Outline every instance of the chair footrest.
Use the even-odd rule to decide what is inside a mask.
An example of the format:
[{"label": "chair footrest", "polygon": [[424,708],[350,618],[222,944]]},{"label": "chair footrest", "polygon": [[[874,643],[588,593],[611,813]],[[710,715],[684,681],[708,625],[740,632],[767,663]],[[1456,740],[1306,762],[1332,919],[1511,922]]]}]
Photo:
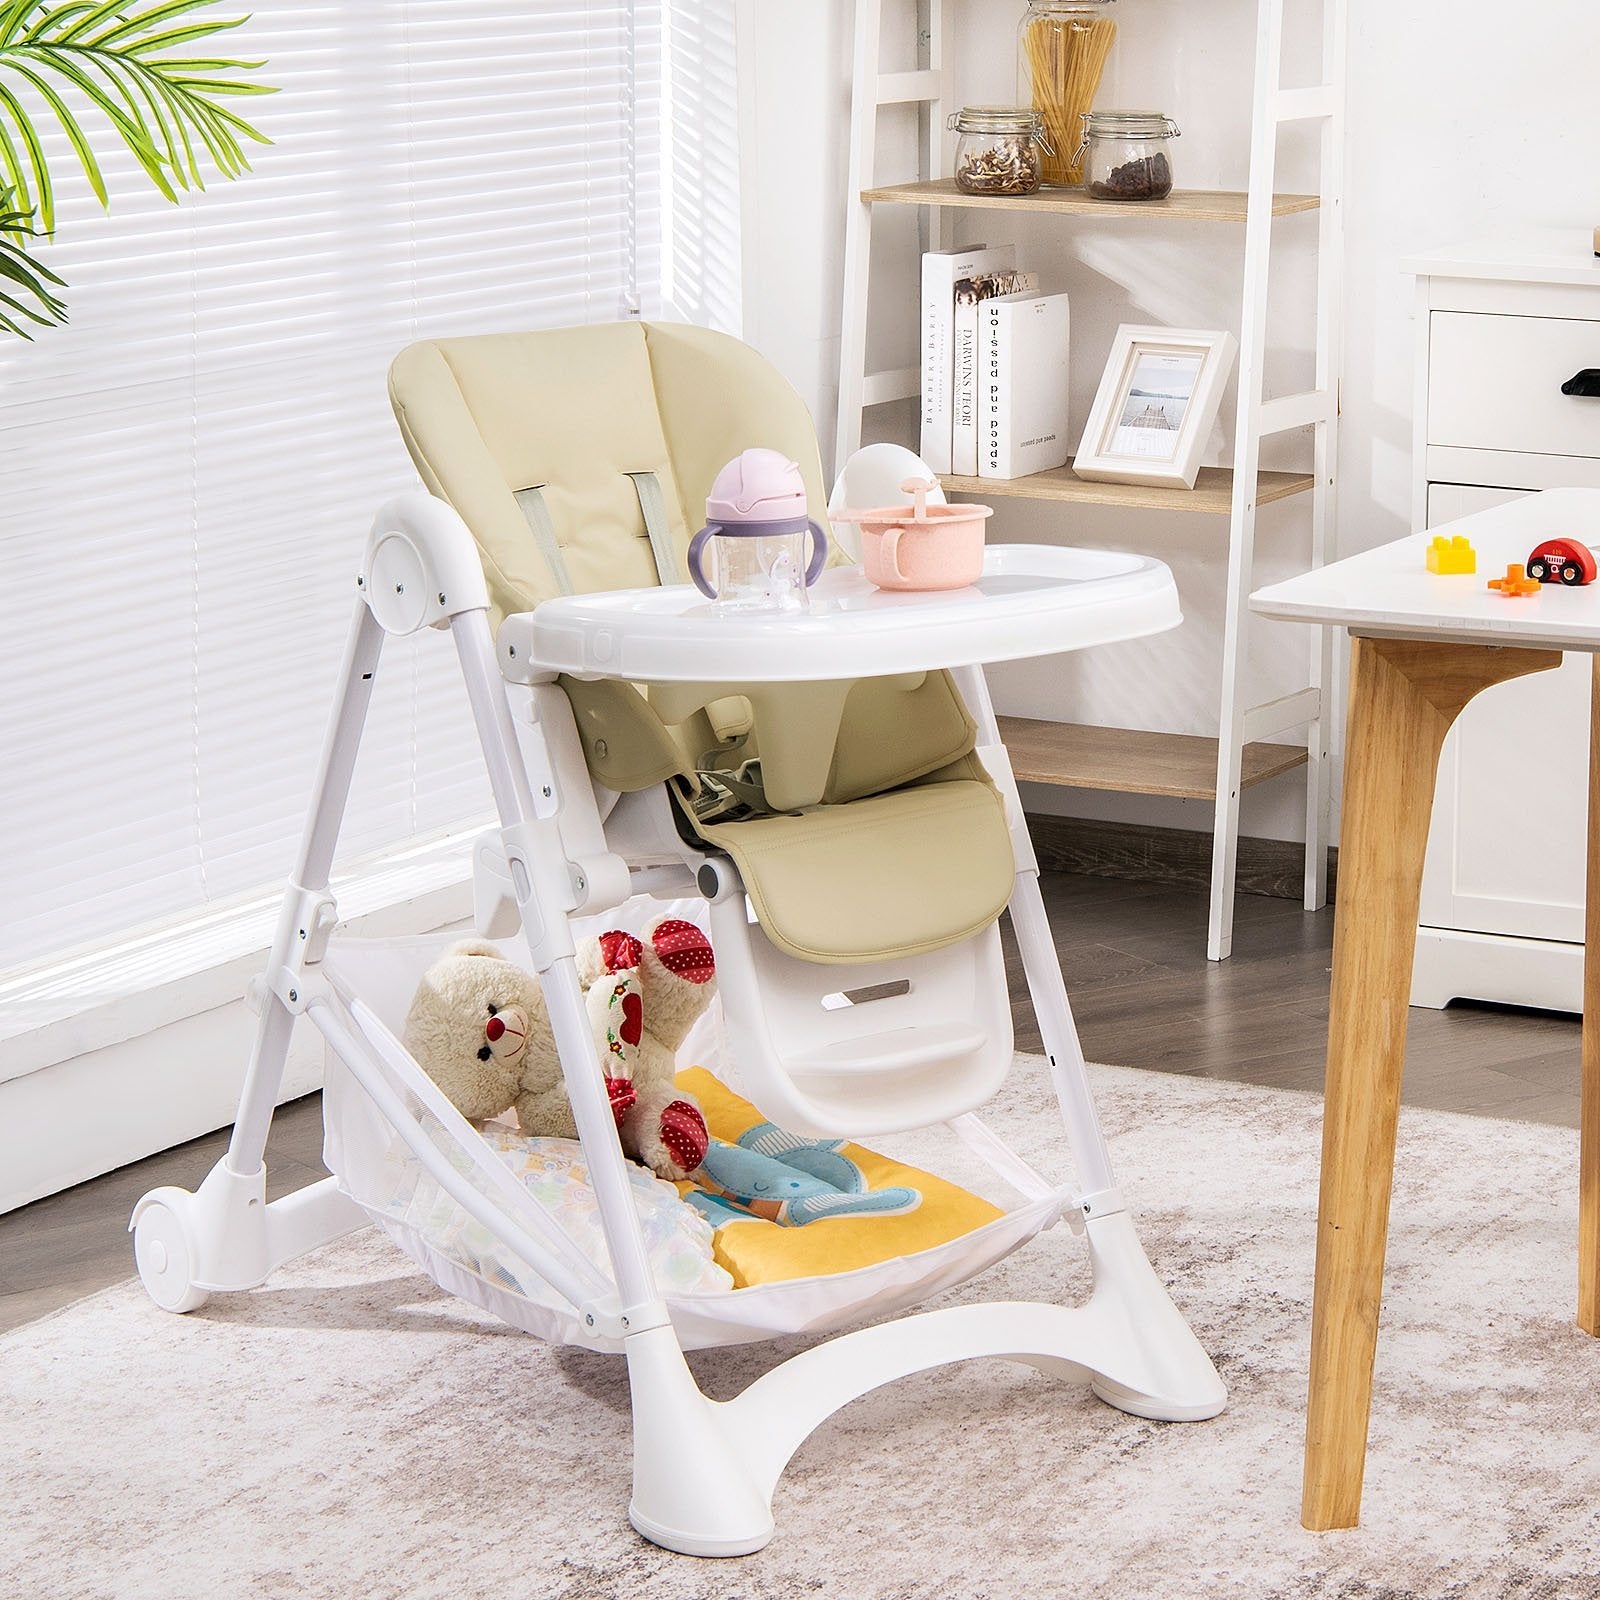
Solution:
[{"label": "chair footrest", "polygon": [[[1011,1014],[998,925],[993,922],[966,940],[915,956],[893,957],[847,970],[796,959],[780,950],[748,916],[744,896],[728,895],[711,902],[712,937],[717,953],[718,982],[742,1092],[780,1128],[809,1137],[862,1139],[948,1120],[983,1105],[1002,1083],[1014,1060]],[[837,1005],[841,989],[852,1003]]]}]

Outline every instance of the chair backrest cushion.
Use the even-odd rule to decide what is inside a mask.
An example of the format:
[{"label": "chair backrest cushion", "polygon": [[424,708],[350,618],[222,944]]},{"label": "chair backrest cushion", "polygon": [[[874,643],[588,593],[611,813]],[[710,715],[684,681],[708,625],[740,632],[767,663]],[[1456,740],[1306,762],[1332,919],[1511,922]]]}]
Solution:
[{"label": "chair backrest cushion", "polygon": [[[669,538],[682,573],[689,539],[704,520],[704,500],[718,469],[753,444],[778,449],[801,464],[813,516],[827,529],[825,493],[814,432],[803,401],[768,362],[736,338],[684,324],[624,323],[424,341],[402,351],[389,370],[390,397],[408,449],[429,490],[456,507],[480,544],[490,592],[492,624],[558,594],[648,585],[660,581],[633,474],[654,473],[662,491]],[[553,571],[518,494],[539,490],[565,572]]]}]

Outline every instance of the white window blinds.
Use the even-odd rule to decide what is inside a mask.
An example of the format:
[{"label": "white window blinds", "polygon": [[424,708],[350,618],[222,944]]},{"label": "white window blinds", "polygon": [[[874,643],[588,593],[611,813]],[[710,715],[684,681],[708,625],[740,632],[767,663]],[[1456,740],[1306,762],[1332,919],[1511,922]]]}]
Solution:
[{"label": "white window blinds", "polygon": [[738,335],[742,330],[738,90],[733,0],[700,0],[693,4],[668,5],[665,10],[662,138],[661,279],[664,302],[672,315]]},{"label": "white window blinds", "polygon": [[[395,351],[416,337],[608,319],[660,306],[664,59],[672,6],[561,0],[401,0],[263,4],[228,44],[269,63],[260,76],[283,90],[247,108],[274,143],[254,157],[255,172],[171,208],[111,162],[114,211],[107,217],[75,183],[45,258],[69,280],[72,326],[0,345],[0,572],[7,601],[0,645],[4,771],[0,776],[0,969],[239,894],[284,874],[299,830],[348,620],[361,541],[377,503],[414,481],[388,410],[383,374]],[[448,639],[432,633],[387,647],[341,853],[363,852],[482,815],[489,803]]]}]

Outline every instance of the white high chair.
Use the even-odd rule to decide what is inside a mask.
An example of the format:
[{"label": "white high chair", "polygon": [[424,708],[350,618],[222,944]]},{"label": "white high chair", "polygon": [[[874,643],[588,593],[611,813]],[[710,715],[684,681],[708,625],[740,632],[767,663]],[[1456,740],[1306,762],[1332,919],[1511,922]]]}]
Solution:
[{"label": "white high chair", "polygon": [[[430,490],[383,506],[368,541],[341,688],[264,984],[260,1024],[228,1153],[195,1193],[164,1188],[142,1198],[131,1221],[140,1273],[157,1303],[176,1312],[260,1283],[282,1262],[374,1216],[446,1287],[543,1336],[626,1353],[634,1399],[633,1526],[658,1545],[701,1556],[750,1553],[772,1536],[771,1495],[785,1463],[814,1427],[849,1400],[897,1377],[955,1360],[999,1355],[1089,1383],[1106,1402],[1143,1417],[1196,1420],[1223,1409],[1223,1385],[1146,1260],[1112,1173],[1038,887],[1038,869],[980,665],[1154,633],[1180,620],[1170,571],[1148,558],[1048,547],[991,547],[980,584],[948,595],[880,594],[836,554],[805,616],[721,617],[678,578],[689,533],[715,470],[749,444],[771,445],[800,460],[818,521],[823,507],[815,441],[801,403],[769,367],[738,341],[687,327],[633,324],[415,345],[396,360],[390,386],[406,441]],[[578,985],[572,924],[640,893],[704,897],[740,1088],[766,1116],[799,1135],[865,1137],[947,1121],[1023,1195],[1011,1212],[948,1245],[853,1272],[696,1295],[663,1295],[654,1283]],[[433,626],[452,632],[501,822],[475,849],[477,924],[492,937],[520,936],[541,983],[606,1236],[609,1275],[585,1260],[396,1042],[411,975],[385,971],[385,953],[326,947],[337,917],[328,874],[384,636]],[[879,1318],[973,1275],[1064,1216],[1086,1235],[1095,1285],[1085,1305],[975,1303],[857,1329],[795,1356],[726,1404],[701,1395],[682,1350]],[[1010,914],[1077,1171],[1077,1186],[1046,1182],[975,1118],[1011,1069],[1013,1041],[997,918]],[[427,1237],[382,1212],[359,1174],[398,1151],[539,1275],[550,1297],[534,1305],[460,1269]],[[332,1047],[325,1111],[331,1178],[268,1206],[262,1155],[295,1017],[307,1015]],[[717,776],[757,757],[765,803],[743,818],[716,814]],[[850,491],[878,471],[904,475],[900,456],[851,463]]]}]

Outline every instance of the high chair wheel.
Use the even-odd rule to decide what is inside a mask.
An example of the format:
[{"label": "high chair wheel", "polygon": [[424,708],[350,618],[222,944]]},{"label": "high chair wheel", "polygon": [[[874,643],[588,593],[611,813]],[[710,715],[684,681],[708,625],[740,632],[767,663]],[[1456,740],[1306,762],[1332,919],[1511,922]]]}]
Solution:
[{"label": "high chair wheel", "polygon": [[[158,1199],[146,1204],[134,1225],[134,1251],[140,1279],[154,1302],[163,1310],[174,1313],[185,1313],[200,1308],[209,1297],[207,1291],[195,1287],[191,1280],[190,1255],[179,1205]],[[190,1197],[181,1191],[172,1191],[187,1201]]]}]

